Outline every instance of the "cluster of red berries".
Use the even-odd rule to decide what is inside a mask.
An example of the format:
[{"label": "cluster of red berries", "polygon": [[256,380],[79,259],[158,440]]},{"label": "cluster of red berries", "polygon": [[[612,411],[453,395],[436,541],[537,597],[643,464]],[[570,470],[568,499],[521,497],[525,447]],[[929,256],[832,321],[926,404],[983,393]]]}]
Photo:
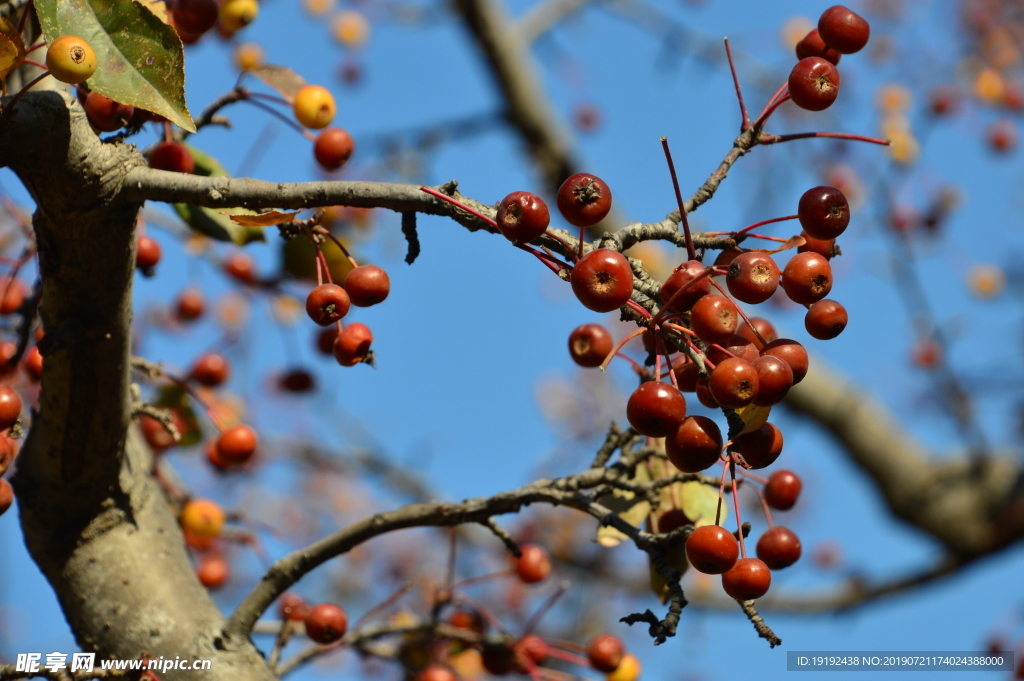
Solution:
[{"label": "cluster of red berries", "polygon": [[366,307],[378,304],[386,299],[390,291],[390,280],[385,270],[375,265],[359,265],[350,270],[342,284],[326,283],[320,284],[311,291],[306,300],[306,310],[309,317],[320,326],[333,326],[321,338],[330,342],[331,351],[341,366],[352,366],[369,360],[373,335],[368,326],[359,322],[352,323],[342,326],[341,319],[347,315],[351,306]]},{"label": "cluster of red berries", "polygon": [[198,41],[202,36],[215,27],[223,37],[230,38],[239,30],[252,23],[258,14],[260,4],[255,0],[191,0],[167,0],[167,14],[170,23],[175,29],[184,44],[192,44]]},{"label": "cluster of red berries", "polygon": [[348,618],[346,612],[340,607],[332,603],[323,603],[313,606],[308,605],[299,595],[291,593],[286,593],[281,597],[279,607],[281,616],[284,620],[295,623],[302,622],[305,628],[306,635],[313,641],[322,645],[329,645],[337,642],[343,638],[347,630],[348,624]]},{"label": "cluster of red berries", "polygon": [[842,54],[851,54],[860,51],[867,44],[870,34],[870,27],[867,21],[851,10],[840,4],[826,9],[819,18],[818,26],[796,44],[796,56],[800,61],[793,67],[788,80],[789,96],[797,106],[810,111],[821,111],[831,106],[836,99],[840,88],[840,76],[837,67]]},{"label": "cluster of red berries", "polygon": [[[6,431],[10,430],[20,418],[23,406],[21,397],[14,389],[7,385],[0,384],[0,476],[4,475],[12,463],[15,457],[15,447],[13,441],[6,435]],[[0,477],[0,516],[12,506],[14,496],[12,487],[5,478]]]}]

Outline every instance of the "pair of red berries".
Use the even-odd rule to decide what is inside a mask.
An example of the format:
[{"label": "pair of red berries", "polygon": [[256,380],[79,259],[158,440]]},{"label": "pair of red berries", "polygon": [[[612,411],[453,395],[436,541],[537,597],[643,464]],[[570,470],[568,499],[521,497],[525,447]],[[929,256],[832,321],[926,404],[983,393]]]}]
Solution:
[{"label": "pair of red berries", "polygon": [[351,305],[366,307],[378,304],[388,297],[390,290],[390,281],[386,271],[375,265],[363,265],[353,268],[347,275],[342,286],[331,283],[322,284],[314,288],[306,299],[306,311],[310,318],[319,325],[328,326],[338,321],[347,315]]}]

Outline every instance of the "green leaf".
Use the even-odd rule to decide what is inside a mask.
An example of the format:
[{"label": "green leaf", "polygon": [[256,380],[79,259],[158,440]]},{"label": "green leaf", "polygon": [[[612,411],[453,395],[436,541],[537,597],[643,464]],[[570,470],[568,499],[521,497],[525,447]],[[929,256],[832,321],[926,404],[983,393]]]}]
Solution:
[{"label": "green leaf", "polygon": [[[245,214],[251,215],[256,213],[246,209],[236,208],[225,211],[201,207],[189,204],[179,203],[174,205],[174,209],[185,222],[193,229],[214,239],[232,242],[239,245],[244,245],[251,242],[265,240],[263,229],[257,226],[245,226],[235,223],[225,212],[236,215]],[[186,144],[195,162],[194,174],[209,177],[229,177],[230,175],[216,159],[193,146]]]},{"label": "green leaf", "polygon": [[188,396],[184,389],[177,385],[172,384],[164,387],[158,392],[157,398],[153,404],[157,407],[174,410],[181,416],[187,426],[181,434],[182,438],[177,446],[186,447],[198,444],[202,439],[202,432],[195,412],[192,407]]},{"label": "green leaf", "polygon": [[[719,508],[719,501],[718,490],[706,484],[696,481],[680,483],[681,509],[686,517],[692,521],[696,527],[715,524],[716,515]],[[724,526],[728,517],[728,504],[723,501],[721,505],[721,515],[719,524]]]},{"label": "green leaf", "polygon": [[89,88],[120,103],[136,106],[161,115],[185,130],[194,133],[196,129],[185,103],[183,47],[174,29],[160,20],[152,11],[132,0],[36,0],[35,6],[45,38],[50,41],[65,35],[75,35],[89,42],[97,57],[97,70],[88,82]]}]

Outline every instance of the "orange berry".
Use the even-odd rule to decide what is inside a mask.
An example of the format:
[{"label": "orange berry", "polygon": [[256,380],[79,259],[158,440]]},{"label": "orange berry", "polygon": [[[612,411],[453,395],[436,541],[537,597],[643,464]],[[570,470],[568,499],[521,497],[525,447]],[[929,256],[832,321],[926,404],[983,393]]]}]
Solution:
[{"label": "orange berry", "polygon": [[307,85],[300,89],[295,98],[293,106],[296,119],[300,124],[313,129],[321,129],[328,126],[334,119],[336,111],[336,105],[333,97],[327,89],[317,85]]}]

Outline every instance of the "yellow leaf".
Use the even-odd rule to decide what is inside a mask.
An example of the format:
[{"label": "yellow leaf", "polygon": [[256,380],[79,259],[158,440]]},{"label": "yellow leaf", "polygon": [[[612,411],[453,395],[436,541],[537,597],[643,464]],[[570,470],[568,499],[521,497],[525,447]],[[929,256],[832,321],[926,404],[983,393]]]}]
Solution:
[{"label": "yellow leaf", "polygon": [[11,22],[0,16],[0,78],[4,78],[23,63],[26,56],[26,48],[20,34]]},{"label": "yellow leaf", "polygon": [[[638,501],[632,492],[621,490],[615,490],[611,495],[607,495],[598,499],[600,503],[632,525],[638,527],[648,518],[651,509],[648,501]],[[603,546],[612,548],[628,538],[625,534],[610,526],[600,526],[597,532],[596,541]],[[637,466],[635,478],[631,481],[639,483],[649,482],[651,478],[645,465]]]},{"label": "yellow leaf", "polygon": [[[692,481],[680,484],[680,507],[686,517],[692,521],[695,527],[715,524],[716,516],[719,512],[719,502],[718,489],[698,481]],[[728,504],[722,501],[719,524],[724,526],[728,515]]]},{"label": "yellow leaf", "polygon": [[770,414],[771,407],[760,407],[752,404],[736,410],[736,414],[742,419],[745,425],[737,436],[755,431],[765,424]]},{"label": "yellow leaf", "polygon": [[221,214],[226,215],[237,224],[248,227],[260,227],[273,226],[290,222],[302,211],[287,212],[273,211],[251,215],[238,215],[222,211]]},{"label": "yellow leaf", "polygon": [[[668,550],[665,555],[666,561],[669,565],[684,575],[689,565],[685,552],[685,542],[681,542]],[[667,602],[668,596],[668,590],[667,583],[654,566],[653,562],[649,560],[650,578],[650,585],[655,594],[663,604]]]}]

